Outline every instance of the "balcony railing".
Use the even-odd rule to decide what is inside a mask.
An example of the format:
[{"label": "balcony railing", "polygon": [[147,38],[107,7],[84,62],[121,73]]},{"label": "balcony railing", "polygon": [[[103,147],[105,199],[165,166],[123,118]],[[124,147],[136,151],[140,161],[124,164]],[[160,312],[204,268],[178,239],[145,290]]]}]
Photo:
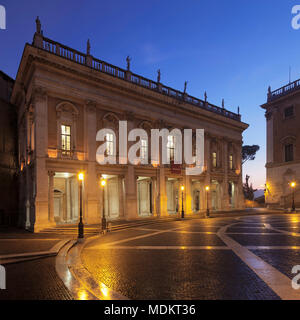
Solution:
[{"label": "balcony railing", "polygon": [[133,73],[117,67],[88,55],[63,45],[50,39],[43,37],[42,49],[53,54],[57,55],[80,64],[88,66],[100,72],[102,72],[123,80],[128,81],[137,85],[176,99],[206,110],[237,121],[241,121],[241,115],[232,112],[225,109],[214,105],[207,102],[161,84]]},{"label": "balcony railing", "polygon": [[278,89],[268,93],[268,102],[273,101],[292,92],[297,90],[300,89],[300,79],[297,80],[289,84]]}]

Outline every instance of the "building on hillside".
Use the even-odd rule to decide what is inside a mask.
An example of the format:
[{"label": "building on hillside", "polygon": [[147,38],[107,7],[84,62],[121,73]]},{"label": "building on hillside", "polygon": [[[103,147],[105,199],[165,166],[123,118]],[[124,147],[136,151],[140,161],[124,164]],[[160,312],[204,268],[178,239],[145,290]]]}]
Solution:
[{"label": "building on hillside", "polygon": [[[249,126],[242,122],[240,115],[188,95],[185,91],[181,92],[161,84],[159,72],[157,81],[153,81],[133,73],[130,69],[130,61],[128,57],[126,70],[97,59],[91,55],[89,40],[85,54],[43,36],[38,19],[37,28],[32,45],[26,44],[17,76],[11,100],[18,108],[20,181],[20,212],[22,223],[26,228],[36,231],[59,224],[75,224],[78,220],[79,196],[77,174],[82,170],[85,174],[83,193],[84,222],[88,224],[100,223],[104,206],[106,219],[137,219],[143,217],[155,217],[176,216],[182,207],[180,186],[184,185],[183,205],[186,215],[205,213],[208,197],[210,209],[214,211],[230,211],[244,208],[241,159],[242,133]],[[118,134],[119,120],[127,120],[129,130],[133,128],[141,128],[149,132],[154,128],[205,129],[205,159],[204,172],[197,176],[186,176],[184,166],[166,165],[133,165],[129,164],[99,165],[96,161],[96,150],[101,143],[96,141],[96,134],[100,128],[111,128]],[[108,134],[105,139],[111,153],[119,152],[118,139]],[[171,134],[168,138],[168,152],[171,158],[174,151],[174,140]],[[104,177],[108,183],[102,189],[99,181]],[[209,193],[204,189],[207,185],[211,186]],[[151,144],[146,141],[144,147]]]},{"label": "building on hillside", "polygon": [[17,202],[18,197],[17,190],[17,133],[17,115],[16,108],[10,104],[10,99],[14,83],[14,80],[0,70],[0,178],[0,191],[1,195],[0,208],[0,224],[11,224],[15,225],[17,222],[17,213],[18,209]]},{"label": "building on hillside", "polygon": [[[267,177],[266,189],[265,193],[267,206],[273,208],[291,208],[293,201],[293,193],[296,206],[300,207],[300,131],[299,127],[300,115],[300,80],[298,80],[274,91],[269,88],[268,93],[267,102],[261,106],[265,110],[265,114],[267,125],[267,161],[266,165]],[[296,186],[293,190],[291,182],[296,182]]]}]

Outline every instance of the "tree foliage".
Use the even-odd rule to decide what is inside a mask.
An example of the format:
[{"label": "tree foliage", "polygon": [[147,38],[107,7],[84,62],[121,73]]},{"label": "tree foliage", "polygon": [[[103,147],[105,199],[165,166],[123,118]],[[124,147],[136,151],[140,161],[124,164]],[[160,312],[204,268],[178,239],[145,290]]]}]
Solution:
[{"label": "tree foliage", "polygon": [[254,160],[257,152],[259,151],[260,147],[261,146],[255,145],[251,145],[253,146],[247,145],[246,145],[242,147],[242,164],[249,160]]},{"label": "tree foliage", "polygon": [[248,175],[246,175],[246,181],[243,185],[243,190],[245,198],[252,201],[254,200],[254,192],[258,190],[257,189],[253,189],[253,187],[252,182],[249,186],[249,182],[250,176]]}]

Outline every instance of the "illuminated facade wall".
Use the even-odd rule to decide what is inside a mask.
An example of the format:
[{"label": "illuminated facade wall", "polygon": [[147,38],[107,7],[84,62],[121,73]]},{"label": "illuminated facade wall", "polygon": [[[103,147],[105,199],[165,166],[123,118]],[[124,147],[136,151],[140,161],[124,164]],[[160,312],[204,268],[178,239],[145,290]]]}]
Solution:
[{"label": "illuminated facade wall", "polygon": [[[300,91],[296,87],[296,90],[280,91],[286,89],[280,89],[269,93],[268,102],[261,107],[266,110],[267,138],[267,161],[266,166],[267,174],[266,193],[265,191],[266,203],[269,207],[282,208],[292,208],[293,191],[295,194],[296,207],[300,207],[300,194],[299,190],[300,178],[300,133],[299,129],[300,111]],[[294,191],[293,190],[290,183],[296,181],[296,187]]]},{"label": "illuminated facade wall", "polygon": [[[219,211],[229,211],[243,208],[241,156],[242,133],[248,126],[240,120],[240,116],[204,102],[202,107],[191,104],[189,96],[185,93],[175,93],[182,98],[170,96],[173,89],[165,87],[161,84],[135,75],[130,71],[115,67],[95,59],[89,53],[83,54],[43,37],[36,32],[33,45],[26,45],[17,77],[18,83],[25,82],[26,92],[16,83],[12,99],[18,107],[21,187],[21,221],[26,228],[36,231],[62,223],[75,223],[78,213],[78,185],[73,181],[79,171],[85,172],[83,192],[84,222],[90,224],[100,223],[104,204],[105,213],[108,220],[119,219],[134,219],[152,217],[177,216],[182,205],[180,186],[184,185],[184,209],[187,215],[196,214],[203,215],[206,209],[206,185],[211,185],[212,196],[208,193],[210,208]],[[170,165],[99,165],[96,161],[96,150],[100,143],[96,141],[96,132],[102,128],[111,128],[118,134],[119,120],[128,120],[128,130],[135,128],[142,128],[149,132],[153,128],[205,129],[205,170],[200,176],[185,176],[185,169],[174,171]],[[99,181],[104,176],[107,180],[106,188],[101,188]],[[235,184],[234,194],[230,195],[229,184]],[[118,140],[115,145],[118,153]],[[212,153],[216,154],[213,162]]]}]

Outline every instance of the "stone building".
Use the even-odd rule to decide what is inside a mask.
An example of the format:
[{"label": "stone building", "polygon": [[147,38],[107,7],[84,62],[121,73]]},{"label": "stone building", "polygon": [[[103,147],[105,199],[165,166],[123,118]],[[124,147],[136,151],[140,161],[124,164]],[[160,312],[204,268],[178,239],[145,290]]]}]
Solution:
[{"label": "stone building", "polygon": [[[300,131],[299,127],[300,115],[300,80],[298,80],[274,91],[269,88],[267,102],[260,107],[266,110],[265,114],[267,125],[267,164],[266,162],[267,177],[266,190],[265,194],[266,198],[266,203],[269,207],[286,208],[291,208],[293,200],[293,191],[295,198],[296,206],[300,206],[300,191],[299,187],[300,181]],[[292,190],[290,182],[296,182],[296,188]]]},{"label": "stone building", "polygon": [[[210,209],[226,211],[244,208],[241,160],[242,132],[249,126],[241,121],[241,116],[189,95],[166,86],[160,83],[160,73],[156,82],[133,73],[130,69],[130,59],[127,59],[127,71],[95,58],[91,54],[89,40],[85,54],[44,37],[37,19],[37,29],[32,44],[26,44],[17,76],[11,100],[18,108],[20,181],[20,211],[22,223],[26,228],[36,231],[58,224],[75,224],[78,220],[79,197],[77,175],[81,171],[85,173],[83,192],[84,222],[90,224],[100,223],[104,204],[106,219],[134,219],[149,217],[161,217],[178,214],[182,204],[180,186],[185,185],[183,202],[186,215],[205,213],[208,195]],[[96,150],[101,143],[96,141],[97,131],[102,128],[112,128],[117,134],[120,120],[128,120],[128,130],[135,128],[143,128],[148,132],[153,128],[205,129],[205,161],[204,172],[197,176],[187,176],[183,167],[172,165],[133,165],[129,164],[99,165],[96,161]],[[118,151],[118,140],[112,135],[106,135],[106,141],[110,152]],[[168,141],[168,152],[173,153],[174,141],[171,135]],[[104,177],[107,182],[105,188],[101,187],[99,182]],[[207,185],[211,186],[209,192],[204,191]]]},{"label": "stone building", "polygon": [[16,224],[18,206],[17,208],[17,175],[16,177],[17,169],[17,115],[16,108],[10,104],[10,99],[14,83],[14,80],[0,70],[0,178],[0,192],[1,196],[0,207],[0,224]]}]

